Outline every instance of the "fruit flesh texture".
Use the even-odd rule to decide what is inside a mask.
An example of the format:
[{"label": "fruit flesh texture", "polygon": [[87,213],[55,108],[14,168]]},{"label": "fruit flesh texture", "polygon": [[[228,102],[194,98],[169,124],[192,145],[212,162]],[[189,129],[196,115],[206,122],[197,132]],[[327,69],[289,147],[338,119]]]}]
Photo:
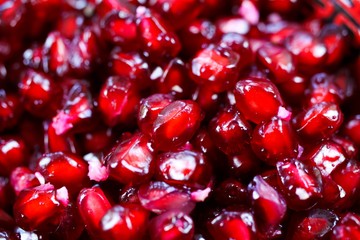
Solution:
[{"label": "fruit flesh texture", "polygon": [[233,0],[155,0],[151,1],[129,0],[31,0],[1,0],[0,5],[0,235],[8,239],[28,238],[49,239],[337,239],[360,236],[360,211],[356,203],[360,200],[360,168],[358,150],[360,143],[360,110],[356,103],[360,100],[360,58],[356,53],[358,49],[347,28],[320,20],[316,12],[312,12],[311,1]]}]

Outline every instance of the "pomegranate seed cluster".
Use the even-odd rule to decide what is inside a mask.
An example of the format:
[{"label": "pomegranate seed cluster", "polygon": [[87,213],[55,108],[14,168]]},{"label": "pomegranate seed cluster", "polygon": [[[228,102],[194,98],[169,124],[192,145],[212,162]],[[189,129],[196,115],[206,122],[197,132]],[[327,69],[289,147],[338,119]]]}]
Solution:
[{"label": "pomegranate seed cluster", "polygon": [[360,164],[358,150],[360,146],[360,65],[359,48],[348,28],[321,20],[312,6],[311,0],[20,0],[0,0],[0,240],[75,240],[79,239],[108,240],[175,240],[328,239],[360,239]]}]

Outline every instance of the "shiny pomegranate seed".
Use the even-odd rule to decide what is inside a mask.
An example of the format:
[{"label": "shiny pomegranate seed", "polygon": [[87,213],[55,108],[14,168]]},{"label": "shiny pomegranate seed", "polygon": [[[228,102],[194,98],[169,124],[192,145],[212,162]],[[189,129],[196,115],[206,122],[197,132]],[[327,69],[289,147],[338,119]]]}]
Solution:
[{"label": "shiny pomegranate seed", "polygon": [[99,186],[95,186],[91,188],[85,188],[81,190],[78,196],[77,201],[77,207],[79,210],[80,214],[85,226],[87,231],[91,237],[91,238],[96,239],[101,239],[102,234],[101,221],[104,216],[111,208],[110,203]]},{"label": "shiny pomegranate seed", "polygon": [[65,103],[63,107],[52,120],[52,125],[57,135],[61,135],[67,133],[72,130],[73,131],[78,131],[83,129],[87,129],[86,123],[88,123],[91,121],[94,114],[92,98],[87,82],[78,81],[73,83],[70,88],[66,94],[65,99]]},{"label": "shiny pomegranate seed", "polygon": [[243,115],[247,119],[258,124],[262,121],[271,119],[272,117],[277,115],[279,108],[283,106],[283,101],[278,90],[276,86],[268,80],[260,78],[250,78],[248,79],[240,80],[236,85],[234,92],[236,103],[237,108]]},{"label": "shiny pomegranate seed", "polygon": [[102,127],[86,133],[82,136],[82,145],[83,149],[87,152],[92,152],[90,151],[99,152],[104,151],[111,147],[114,137],[114,133],[111,128],[102,128]]},{"label": "shiny pomegranate seed", "polygon": [[320,172],[316,167],[308,166],[296,159],[292,159],[292,160],[284,162],[278,162],[276,165],[280,183],[279,185],[286,199],[287,205],[291,208],[296,210],[300,210],[309,209],[315,205],[319,200],[322,196],[322,180]]},{"label": "shiny pomegranate seed", "polygon": [[24,51],[23,56],[23,61],[24,65],[34,69],[39,69],[43,66],[44,56],[43,47],[41,46],[33,46],[33,47],[28,49]]},{"label": "shiny pomegranate seed", "polygon": [[330,239],[332,240],[343,239],[356,239],[360,237],[360,219],[359,215],[351,212],[350,212],[341,218],[341,219],[336,225],[333,229],[331,235]]},{"label": "shiny pomegranate seed", "polygon": [[307,89],[308,85],[308,79],[300,75],[295,75],[287,81],[283,83],[278,85],[279,90],[281,94],[281,95],[287,103],[292,106],[300,106],[303,102],[302,98],[304,97],[306,89]]},{"label": "shiny pomegranate seed", "polygon": [[332,212],[328,210],[320,209],[314,209],[294,217],[291,222],[290,230],[291,228],[294,231],[290,231],[288,234],[289,239],[307,239],[326,238],[338,221],[338,217]]},{"label": "shiny pomegranate seed", "polygon": [[[38,161],[37,170],[44,177],[45,181],[50,183],[57,188],[64,186],[67,188],[70,194],[77,194],[82,188],[88,184],[88,180],[87,175],[88,171],[88,167],[85,161],[81,158],[73,154],[60,152],[56,152],[43,155]],[[63,170],[66,169],[66,171]]]},{"label": "shiny pomegranate seed", "polygon": [[259,48],[257,52],[257,58],[260,63],[268,69],[269,69],[271,73],[274,76],[272,80],[276,83],[283,83],[289,81],[295,74],[295,70],[296,66],[291,54],[284,48],[274,45],[270,44],[266,44]]},{"label": "shiny pomegranate seed", "polygon": [[[24,189],[17,197],[13,207],[14,215],[15,220],[18,225],[25,230],[52,229],[53,231],[58,226],[61,221],[64,208],[64,204],[60,196],[60,189],[56,190],[53,185],[47,183],[34,188]],[[67,192],[66,187],[64,192]]]},{"label": "shiny pomegranate seed", "polygon": [[211,165],[203,154],[198,152],[187,150],[183,150],[185,151],[169,152],[158,155],[156,159],[156,165],[155,170],[157,173],[157,179],[161,180],[169,184],[182,186],[186,186],[196,188],[205,188],[209,184],[211,175]]},{"label": "shiny pomegranate seed", "polygon": [[137,119],[138,121],[138,125],[141,131],[144,133],[151,135],[151,129],[157,117],[162,110],[174,100],[175,99],[171,96],[173,95],[161,94],[155,94],[141,100]]},{"label": "shiny pomegranate seed", "polygon": [[219,30],[222,34],[231,33],[237,33],[243,35],[245,35],[249,33],[250,29],[250,25],[248,21],[247,21],[243,18],[235,16],[236,17],[230,17],[220,18],[216,23],[216,25]]},{"label": "shiny pomegranate seed", "polygon": [[40,185],[41,184],[40,179],[42,182],[42,176],[37,177],[37,175],[27,167],[16,167],[11,173],[10,178],[9,176],[11,186],[16,195],[19,195],[22,190],[35,187]]},{"label": "shiny pomegranate seed", "polygon": [[181,48],[181,44],[178,38],[175,33],[171,31],[171,30],[160,17],[156,16],[153,12],[141,6],[137,8],[136,13],[138,28],[138,33],[141,40],[141,48],[144,52],[144,54],[152,60],[156,62],[160,59],[166,57],[175,57],[179,52]]},{"label": "shiny pomegranate seed", "polygon": [[180,210],[185,213],[189,213],[194,209],[195,203],[191,199],[190,193],[186,191],[180,189],[167,184],[168,183],[157,181],[159,182],[149,182],[139,187],[138,196],[141,204],[144,208],[156,213],[162,213],[166,212],[170,210]]},{"label": "shiny pomegranate seed", "polygon": [[357,146],[360,146],[360,114],[352,116],[347,122],[346,121],[344,132]]},{"label": "shiny pomegranate seed", "polygon": [[333,141],[342,147],[344,150],[347,158],[352,159],[356,158],[356,157],[358,154],[358,148],[354,142],[347,138],[338,136],[334,135],[331,140]]},{"label": "shiny pomegranate seed", "polygon": [[250,146],[247,146],[249,147],[243,149],[239,154],[232,156],[228,156],[227,162],[228,164],[228,171],[230,175],[237,178],[246,179],[251,179],[262,169],[263,161],[257,158],[257,157],[252,150]]},{"label": "shiny pomegranate seed", "polygon": [[143,239],[146,231],[149,216],[149,212],[140,206],[133,204],[127,204],[122,206],[120,205],[116,205],[109,209],[102,218],[100,223],[100,227],[102,232],[101,235],[102,239],[118,239],[121,235],[121,239],[130,240]]},{"label": "shiny pomegranate seed", "polygon": [[224,181],[215,189],[214,194],[214,196],[216,203],[222,206],[227,206],[243,204],[243,205],[247,204],[247,200],[248,194],[246,187],[240,182],[233,179],[228,179]]},{"label": "shiny pomegranate seed", "polygon": [[28,160],[29,155],[28,153],[28,149],[24,141],[18,138],[19,137],[9,136],[4,136],[0,138],[0,175],[3,176],[9,176],[12,171],[17,167],[26,165]]},{"label": "shiny pomegranate seed", "polygon": [[85,19],[84,16],[75,12],[66,12],[61,15],[61,16],[59,20],[57,21],[56,28],[60,34],[61,35],[68,39],[73,39],[82,29],[85,23]]},{"label": "shiny pomegranate seed", "polygon": [[216,92],[223,92],[230,89],[235,83],[239,75],[239,71],[241,70],[243,60],[241,56],[236,52],[228,48],[224,48],[214,45],[209,45],[208,47],[199,51],[192,59],[190,63],[190,75],[194,81],[198,84],[207,86]]},{"label": "shiny pomegranate seed", "polygon": [[140,101],[140,96],[134,85],[128,78],[116,76],[113,76],[108,78],[101,88],[99,98],[98,100],[99,104],[99,109],[103,117],[105,122],[108,126],[112,127],[118,124],[130,124],[134,120],[136,115],[137,107]]},{"label": "shiny pomegranate seed", "polygon": [[105,158],[105,161],[109,169],[110,177],[121,183],[126,184],[133,183],[131,184],[136,184],[148,181],[152,176],[154,172],[154,153],[152,147],[151,147],[149,138],[142,134],[138,133],[125,140],[116,145]]},{"label": "shiny pomegranate seed", "polygon": [[19,97],[17,95],[6,93],[4,89],[0,89],[0,130],[1,132],[5,130],[9,129],[15,126],[17,123],[21,115],[22,111],[22,107],[20,103]]},{"label": "shiny pomegranate seed", "polygon": [[255,176],[253,180],[249,183],[248,189],[250,196],[251,202],[254,209],[254,216],[258,224],[260,232],[266,236],[271,236],[276,233],[277,229],[284,218],[286,213],[287,207],[286,203],[283,197],[260,176]]},{"label": "shiny pomegranate seed", "polygon": [[54,116],[61,107],[63,95],[62,89],[51,77],[41,73],[29,70],[24,73],[24,74],[19,84],[20,95],[23,100],[25,109],[33,115],[39,117],[50,118]]},{"label": "shiny pomegranate seed", "polygon": [[230,239],[243,239],[249,240],[254,238],[255,236],[254,232],[256,231],[255,225],[255,221],[252,213],[246,211],[242,212],[234,211],[228,211],[224,210],[217,216],[211,220],[207,224],[207,228],[213,238],[221,240]]},{"label": "shiny pomegranate seed", "polygon": [[295,132],[292,128],[290,122],[276,117],[268,121],[263,122],[258,125],[254,130],[252,136],[251,142],[251,146],[255,154],[262,160],[271,165],[275,165],[277,161],[287,158],[297,157],[298,152],[298,144]]},{"label": "shiny pomegranate seed", "polygon": [[116,10],[110,12],[101,20],[100,25],[103,35],[108,41],[116,45],[126,48],[132,49],[136,48],[138,44],[136,44],[138,35],[137,30],[136,20],[134,15],[126,11],[121,10],[117,11]]},{"label": "shiny pomegranate seed", "polygon": [[215,42],[220,35],[215,25],[210,21],[203,19],[198,19],[193,21],[186,27],[182,28],[179,34],[182,44],[183,50],[187,55],[192,56],[199,50]]},{"label": "shiny pomegranate seed", "polygon": [[134,84],[138,89],[142,89],[146,88],[149,84],[150,79],[150,75],[148,63],[137,53],[125,53],[121,51],[115,51],[112,55],[112,70],[115,75],[120,76],[124,76],[125,79],[129,77]]},{"label": "shiny pomegranate seed", "polygon": [[246,121],[242,115],[237,112],[234,108],[230,108],[221,111],[212,119],[209,125],[209,132],[212,138],[215,145],[221,150],[225,153],[229,155],[234,155],[238,154],[245,148],[246,148],[250,141],[250,137],[252,132],[252,128],[250,124]]},{"label": "shiny pomegranate seed", "polygon": [[78,147],[75,140],[74,136],[70,134],[58,134],[56,133],[56,129],[54,127],[51,123],[45,122],[43,125],[45,133],[44,134],[44,143],[46,152],[62,152],[60,151],[76,153],[78,152]]},{"label": "shiny pomegranate seed", "polygon": [[343,119],[343,114],[341,110],[338,105],[325,102],[314,105],[308,109],[299,113],[294,119],[294,128],[300,136],[306,139],[317,140],[322,140],[328,138],[338,130],[342,123]]},{"label": "shiny pomegranate seed", "polygon": [[149,225],[149,231],[150,239],[154,240],[159,239],[189,240],[193,239],[194,233],[194,224],[192,218],[188,215],[180,211],[169,211],[162,214],[152,219]]},{"label": "shiny pomegranate seed", "polygon": [[154,123],[152,127],[152,135],[155,147],[155,149],[164,151],[178,148],[192,138],[199,126],[202,119],[202,115],[200,107],[194,102],[190,100],[178,100],[171,103],[164,108],[159,114]]}]

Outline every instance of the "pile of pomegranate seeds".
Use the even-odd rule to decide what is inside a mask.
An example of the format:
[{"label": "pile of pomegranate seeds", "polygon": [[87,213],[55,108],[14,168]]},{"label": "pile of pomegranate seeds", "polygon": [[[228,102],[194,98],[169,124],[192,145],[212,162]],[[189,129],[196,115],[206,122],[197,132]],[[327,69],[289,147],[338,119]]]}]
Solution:
[{"label": "pile of pomegranate seeds", "polygon": [[360,64],[359,47],[348,28],[318,18],[310,0],[118,0],[0,0],[0,239],[13,240],[88,240],[196,240],[307,239],[360,239],[360,164],[358,151],[360,143]]}]

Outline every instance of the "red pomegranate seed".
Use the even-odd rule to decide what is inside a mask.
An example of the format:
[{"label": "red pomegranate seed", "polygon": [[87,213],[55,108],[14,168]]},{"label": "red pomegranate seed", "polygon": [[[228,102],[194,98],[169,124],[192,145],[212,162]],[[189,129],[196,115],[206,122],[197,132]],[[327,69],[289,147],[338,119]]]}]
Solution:
[{"label": "red pomegranate seed", "polygon": [[95,12],[96,10],[96,14],[100,17],[104,17],[107,14],[114,10],[115,11],[122,11],[127,13],[131,13],[133,9],[134,10],[132,5],[128,4],[124,1],[110,0],[102,0],[104,1],[97,2]]},{"label": "red pomegranate seed", "polygon": [[221,182],[219,186],[215,189],[214,193],[214,197],[217,204],[221,206],[225,206],[238,205],[240,204],[245,205],[247,204],[247,200],[248,194],[246,187],[240,182],[233,179],[228,179],[222,182]]},{"label": "red pomegranate seed", "polygon": [[75,140],[74,136],[70,134],[63,134],[61,135],[56,133],[56,131],[54,127],[51,123],[45,122],[44,122],[43,126],[45,131],[44,138],[45,151],[48,152],[68,152],[77,153],[78,151],[78,147]]},{"label": "red pomegranate seed", "polygon": [[341,137],[336,135],[334,136],[330,139],[339,145],[344,149],[346,156],[349,159],[355,159],[358,154],[358,148],[354,142],[347,138],[343,137]]},{"label": "red pomegranate seed", "polygon": [[275,165],[277,161],[287,158],[297,157],[298,151],[298,144],[297,140],[296,135],[289,121],[284,120],[274,116],[271,120],[260,123],[254,130],[252,136],[251,142],[251,146],[255,154],[262,160],[271,165]]},{"label": "red pomegranate seed", "polygon": [[20,103],[19,97],[13,94],[6,93],[4,89],[0,89],[0,130],[1,132],[5,130],[13,128],[16,124],[17,124],[22,112],[22,106]]},{"label": "red pomegranate seed", "polygon": [[131,240],[144,239],[144,237],[147,227],[149,212],[140,206],[133,204],[128,204],[124,205],[116,205],[109,209],[106,213],[102,218],[100,223],[100,227],[102,232],[100,236],[103,239],[118,239]]},{"label": "red pomegranate seed", "polygon": [[100,25],[103,35],[108,41],[114,44],[125,48],[126,49],[137,49],[139,44],[135,44],[139,41],[138,40],[137,28],[135,16],[127,11],[119,10],[120,11],[113,10],[107,14],[101,19]]},{"label": "red pomegranate seed", "polygon": [[326,60],[328,51],[325,45],[317,39],[310,33],[305,31],[296,31],[287,38],[285,46],[292,54],[299,67],[306,72],[310,72],[316,70],[316,67],[320,67]]},{"label": "red pomegranate seed", "polygon": [[333,229],[331,235],[330,239],[332,240],[349,239],[356,239],[360,237],[360,216],[357,214],[350,212],[341,218],[341,219],[336,225]]},{"label": "red pomegranate seed", "polygon": [[55,73],[59,76],[63,76],[67,74],[69,70],[69,62],[70,46],[70,42],[63,37],[59,32],[51,32],[48,36],[44,44],[43,51],[43,68],[46,73]]},{"label": "red pomegranate seed", "polygon": [[82,136],[82,145],[83,149],[87,152],[101,152],[109,149],[111,146],[114,139],[114,135],[115,135],[112,129],[110,128],[106,128],[100,127],[98,128],[93,130],[86,133]]},{"label": "red pomegranate seed", "polygon": [[203,19],[198,19],[193,21],[187,26],[181,29],[179,34],[182,44],[182,50],[187,56],[191,56],[201,49],[215,42],[220,35],[215,25],[210,21]]},{"label": "red pomegranate seed", "polygon": [[159,182],[150,182],[143,185],[139,188],[138,192],[138,196],[141,204],[144,208],[156,213],[162,213],[166,212],[170,210],[179,210],[185,213],[189,213],[194,209],[195,204],[190,198],[190,193],[175,187],[168,185],[167,183],[158,181]]},{"label": "red pomegranate seed", "polygon": [[38,117],[49,118],[53,117],[61,107],[63,95],[63,92],[60,86],[49,76],[32,70],[27,70],[24,74],[21,80],[18,85],[20,94],[24,102],[25,109],[33,115]]},{"label": "red pomegranate seed", "polygon": [[276,233],[276,231],[283,219],[284,219],[287,208],[286,202],[283,197],[260,176],[255,176],[251,183],[249,184],[248,189],[250,197],[254,211],[254,216],[258,224],[260,232],[266,236],[271,236]]},{"label": "red pomegranate seed", "polygon": [[178,58],[173,58],[164,68],[158,67],[152,72],[151,76],[151,80],[156,81],[153,83],[154,87],[154,91],[160,93],[171,94],[180,99],[184,98],[188,98],[193,89],[193,85],[191,81],[189,81],[189,77],[187,68],[185,64],[182,60]]},{"label": "red pomegranate seed", "polygon": [[54,186],[48,183],[34,188],[24,189],[17,197],[13,207],[15,222],[22,228],[29,231],[34,230],[43,230],[47,229],[50,230],[54,230],[58,226],[62,219],[63,211],[65,206],[63,204],[60,197],[58,197],[59,190],[55,190]]},{"label": "red pomegranate seed", "polygon": [[150,239],[154,240],[161,239],[168,240],[166,239],[181,240],[189,240],[193,239],[194,233],[194,229],[195,227],[192,218],[188,215],[180,211],[169,211],[162,214],[152,219],[149,225],[149,231]]},{"label": "red pomegranate seed", "polygon": [[289,51],[282,47],[271,44],[266,44],[258,49],[257,53],[257,57],[258,61],[270,71],[273,76],[273,81],[276,83],[283,83],[288,81],[295,76],[295,63]]},{"label": "red pomegranate seed", "polygon": [[255,221],[252,213],[246,211],[242,212],[234,211],[229,211],[223,210],[220,214],[213,219],[207,222],[207,228],[211,235],[215,239],[221,240],[230,239],[242,239],[247,240],[254,239],[255,235],[254,233],[256,230],[255,225]]},{"label": "red pomegranate seed", "polygon": [[300,136],[304,138],[312,141],[317,140],[322,140],[328,138],[338,130],[342,123],[343,119],[343,114],[341,110],[337,104],[324,102],[314,105],[308,109],[299,113],[294,119],[294,128]]},{"label": "red pomegranate seed", "polygon": [[254,58],[251,48],[249,40],[244,36],[240,34],[234,32],[231,32],[223,34],[219,42],[220,47],[227,48],[229,48],[236,52],[240,55],[242,67],[240,68],[242,69],[248,66],[253,62]]},{"label": "red pomegranate seed", "polygon": [[146,136],[140,133],[138,133],[125,140],[116,145],[110,153],[104,159],[106,163],[109,170],[110,177],[119,182],[125,184],[138,184],[143,182],[147,182],[152,176],[154,172],[154,154],[153,150],[150,145],[150,139]]},{"label": "red pomegranate seed", "polygon": [[151,135],[151,129],[157,117],[162,110],[174,100],[173,96],[172,95],[164,94],[155,94],[141,100],[137,119],[140,130],[144,133]]},{"label": "red pomegranate seed", "polygon": [[132,52],[130,53],[125,53],[121,51],[114,51],[111,56],[112,60],[111,65],[112,63],[112,72],[117,76],[123,76],[126,80],[126,78],[130,78],[134,86],[135,86],[139,89],[143,89],[149,86],[150,77],[149,66],[147,62],[137,53]]},{"label": "red pomegranate seed", "polygon": [[101,239],[102,233],[101,225],[101,220],[107,212],[111,209],[111,205],[106,197],[100,187],[96,186],[90,188],[85,188],[81,190],[78,196],[77,201],[77,206],[86,229],[90,236],[94,239]]},{"label": "red pomegranate seed", "polygon": [[[70,153],[57,152],[53,153],[45,154],[38,160],[37,171],[42,174],[46,182],[49,182],[57,188],[64,186],[67,188],[70,194],[77,194],[80,190],[88,185],[89,179],[87,178],[88,168],[87,164],[83,159],[76,155]],[[66,171],[63,170],[66,169]]]},{"label": "red pomegranate seed", "polygon": [[243,149],[240,154],[239,154],[232,156],[228,156],[227,161],[229,174],[234,177],[244,179],[251,179],[261,170],[263,163],[264,162],[259,159],[258,159],[252,150],[250,146],[247,146],[249,147]]},{"label": "red pomegranate seed", "polygon": [[360,146],[360,114],[359,114],[352,116],[346,123],[344,129],[344,133],[358,146]]},{"label": "red pomegranate seed", "polygon": [[[9,176],[11,186],[16,195],[19,195],[22,190],[35,187],[40,185],[41,183],[34,172],[29,169],[30,168],[24,167],[16,167],[11,173],[10,178]],[[43,180],[41,175],[40,179],[41,178],[40,180]]]},{"label": "red pomegranate seed", "polygon": [[67,133],[72,130],[73,131],[86,129],[89,127],[85,124],[88,123],[92,120],[94,113],[92,98],[87,82],[77,81],[72,84],[66,94],[65,99],[65,103],[62,110],[54,117],[51,124],[55,131],[56,135],[61,135]]},{"label": "red pomegranate seed", "polygon": [[113,76],[108,78],[101,88],[99,98],[98,100],[99,104],[99,109],[103,116],[104,120],[107,125],[112,127],[118,124],[131,124],[132,121],[134,121],[136,115],[137,107],[140,101],[140,96],[134,85],[128,78],[117,76]]},{"label": "red pomegranate seed", "polygon": [[84,16],[78,13],[74,12],[66,12],[61,15],[61,16],[57,22],[56,27],[56,28],[60,34],[61,35],[68,39],[72,39],[82,30],[85,23],[85,19]]},{"label": "red pomegranate seed", "polygon": [[33,69],[40,69],[40,67],[44,66],[42,65],[44,60],[44,54],[43,47],[41,46],[34,46],[24,51],[23,56],[23,61],[24,65]]},{"label": "red pomegranate seed", "polygon": [[300,106],[303,102],[302,98],[305,94],[306,89],[308,85],[308,79],[300,75],[295,75],[287,81],[283,83],[278,85],[279,90],[282,96],[286,102],[293,106]]},{"label": "red pomegranate seed", "polygon": [[190,76],[197,84],[201,85],[205,85],[212,89],[215,92],[223,92],[232,88],[236,81],[239,75],[244,59],[236,52],[228,48],[223,48],[219,46],[215,45],[210,45],[206,48],[201,50],[191,59],[190,64]]},{"label": "red pomegranate seed", "polygon": [[148,9],[141,6],[136,9],[136,13],[138,28],[138,33],[141,40],[142,49],[145,55],[153,61],[158,62],[161,58],[168,57],[175,57],[179,52],[181,48],[181,44],[178,38],[174,32],[172,32],[162,19],[154,14],[153,12]]},{"label": "red pomegranate seed", "polygon": [[158,179],[165,182],[169,184],[183,186],[191,187],[196,189],[205,187],[209,184],[211,176],[211,165],[203,154],[195,151],[185,150],[184,151],[170,152],[163,153],[157,156],[156,161],[156,165],[155,170]]},{"label": "red pomegranate seed", "polygon": [[319,200],[322,196],[322,180],[320,172],[316,167],[308,166],[296,159],[292,159],[289,161],[283,162],[279,162],[276,164],[279,180],[279,185],[281,190],[284,194],[288,207],[296,210],[300,210],[309,209],[315,205]]},{"label": "red pomegranate seed", "polygon": [[3,176],[7,176],[7,178],[10,174],[16,167],[23,166],[27,163],[29,155],[28,154],[28,150],[26,145],[24,141],[17,137],[13,136],[2,136],[0,139],[0,175]]},{"label": "red pomegranate seed", "polygon": [[234,92],[235,97],[236,101],[236,107],[243,115],[247,119],[258,124],[262,121],[271,119],[272,117],[277,115],[279,109],[283,104],[283,102],[279,92],[276,86],[267,79],[257,78],[252,77],[247,79],[241,80],[237,83]]},{"label": "red pomegranate seed", "polygon": [[202,113],[200,107],[194,102],[190,100],[178,100],[173,102],[168,105],[160,112],[158,116],[154,122],[152,129],[152,135],[155,147],[155,149],[164,151],[169,150],[173,150],[181,146],[191,139],[195,133],[199,126],[202,119]]},{"label": "red pomegranate seed", "polygon": [[307,239],[326,238],[338,221],[338,217],[332,212],[328,210],[320,209],[313,209],[308,212],[301,214],[296,215],[291,222],[289,227],[293,231],[289,231],[288,235],[289,239]]},{"label": "red pomegranate seed", "polygon": [[212,138],[215,145],[221,150],[225,153],[229,155],[235,155],[241,153],[242,149],[247,147],[247,144],[249,144],[252,131],[252,127],[244,118],[244,117],[233,108],[229,108],[220,111],[209,123],[209,132]]}]

